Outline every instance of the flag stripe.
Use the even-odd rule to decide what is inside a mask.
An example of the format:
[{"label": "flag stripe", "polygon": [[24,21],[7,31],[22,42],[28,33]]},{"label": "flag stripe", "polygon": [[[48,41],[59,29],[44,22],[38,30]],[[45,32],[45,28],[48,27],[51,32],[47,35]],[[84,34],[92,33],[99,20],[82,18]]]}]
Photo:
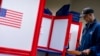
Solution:
[{"label": "flag stripe", "polygon": [[8,9],[8,12],[12,12],[20,14],[24,14],[19,12],[13,11]]},{"label": "flag stripe", "polygon": [[4,20],[0,20],[0,24],[5,24],[6,25],[19,27],[22,25],[20,25],[21,23],[22,22],[18,23],[17,23],[13,21]]},{"label": "flag stripe", "polygon": [[7,10],[6,12],[6,16],[5,17],[1,17],[0,20],[0,24],[13,27],[18,28],[22,27],[21,26],[22,19],[23,13],[18,12],[10,10]]},{"label": "flag stripe", "polygon": [[0,20],[0,23],[4,24],[2,23],[7,24],[18,26],[21,26],[20,23],[17,23],[5,20]]},{"label": "flag stripe", "polygon": [[[19,24],[14,24],[10,22],[6,22],[6,21],[0,21],[0,23],[2,23],[3,24],[4,23],[4,24],[13,25],[18,27],[18,26],[21,26]],[[4,22],[5,22],[5,23]],[[9,23],[9,24],[8,23]]]},{"label": "flag stripe", "polygon": [[12,22],[13,22],[13,25],[15,23],[20,24],[21,22],[22,21],[18,21],[9,19],[4,19],[0,18],[1,20],[0,21]]},{"label": "flag stripe", "polygon": [[12,11],[7,11],[7,15],[13,16],[20,17],[23,15],[19,13],[10,12]]},{"label": "flag stripe", "polygon": [[[10,19],[8,20],[12,20],[21,21],[21,19],[9,17],[5,17],[8,18]],[[4,19],[3,18],[3,20],[4,20]]]},{"label": "flag stripe", "polygon": [[18,16],[13,14],[11,15],[12,14],[7,14],[6,18],[7,17],[12,17],[17,19],[18,17],[18,19],[22,17],[20,16]]},{"label": "flag stripe", "polygon": [[5,23],[2,23],[0,22],[1,25],[4,25],[16,28],[21,28],[18,26]]}]

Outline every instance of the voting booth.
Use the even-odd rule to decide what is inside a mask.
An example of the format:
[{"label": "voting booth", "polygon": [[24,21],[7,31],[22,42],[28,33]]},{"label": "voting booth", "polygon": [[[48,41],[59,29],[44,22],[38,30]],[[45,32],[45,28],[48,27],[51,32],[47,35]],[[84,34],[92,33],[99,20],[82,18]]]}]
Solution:
[{"label": "voting booth", "polygon": [[42,18],[42,21],[40,31],[39,38],[38,47],[42,48],[40,47],[47,48],[48,46],[50,45],[48,45],[50,40],[49,39],[51,38],[50,34],[52,34],[52,30],[54,19],[53,20],[54,17],[52,15],[44,14]]},{"label": "voting booth", "polygon": [[[22,0],[0,0],[1,7],[0,12],[0,53],[4,53],[17,55],[28,56],[36,56],[37,48],[39,51],[43,51],[49,53],[56,53],[61,55],[62,56],[67,56],[65,55],[67,52],[67,48],[69,47],[68,51],[69,50],[75,50],[77,48],[81,33],[82,25],[80,22],[73,22],[72,19],[72,14],[68,14],[65,16],[52,16],[51,14],[47,15],[48,14],[43,14],[44,7],[45,3],[45,0],[26,0],[28,1]],[[66,8],[69,9],[69,8],[70,7]]]},{"label": "voting booth", "polygon": [[69,47],[68,51],[72,51],[77,49],[75,48],[78,48],[80,40],[82,29],[82,22],[73,22],[71,23],[70,36],[69,43]]},{"label": "voting booth", "polygon": [[69,39],[70,29],[72,19],[72,15],[70,14],[67,16],[58,16],[46,15],[44,14],[42,18],[42,22],[40,32],[38,45],[38,49],[46,52],[57,53],[59,53],[63,56],[65,55],[66,51],[66,46],[68,46]]},{"label": "voting booth", "polygon": [[72,19],[72,15],[71,14],[67,16],[56,16],[48,15],[44,14],[42,18],[42,22],[40,32],[38,45],[38,49],[45,52],[56,53],[60,54],[59,53],[61,54],[59,55],[66,56],[62,54],[66,54],[67,49],[68,47],[68,51],[74,50],[78,47],[81,35],[82,27],[82,23],[80,22],[73,22]]},{"label": "voting booth", "polygon": [[0,53],[4,53],[13,54],[25,56],[36,56],[37,49],[37,45],[38,37],[37,38],[39,31],[41,18],[42,16],[41,14],[43,13],[44,5],[44,0],[40,1],[42,0],[0,0],[1,7],[0,10]]},{"label": "voting booth", "polygon": [[72,15],[72,20],[70,32],[69,47],[68,51],[69,49],[69,51],[76,50],[78,48],[80,40],[82,29],[82,22],[78,21],[80,20],[80,13],[75,11],[70,11],[70,12]]}]

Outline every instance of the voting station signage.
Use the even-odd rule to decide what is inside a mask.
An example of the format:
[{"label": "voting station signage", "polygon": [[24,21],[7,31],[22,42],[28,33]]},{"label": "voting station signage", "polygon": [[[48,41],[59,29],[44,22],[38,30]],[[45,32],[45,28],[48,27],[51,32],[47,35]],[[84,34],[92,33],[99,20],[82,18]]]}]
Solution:
[{"label": "voting station signage", "polygon": [[36,53],[37,46],[36,48],[37,42],[33,40],[35,40],[39,39],[35,36],[38,35],[38,31],[37,30],[41,27],[36,27],[40,25],[38,24],[42,22],[38,22],[37,20],[41,20],[40,19],[42,15],[41,15],[43,11],[44,1],[42,0],[43,1],[39,0],[0,0],[1,4],[0,15],[0,53],[6,53],[15,54],[19,54],[28,56],[28,55],[32,56],[29,54],[30,52],[34,52],[35,54],[33,56],[37,56],[36,55],[35,51]]}]

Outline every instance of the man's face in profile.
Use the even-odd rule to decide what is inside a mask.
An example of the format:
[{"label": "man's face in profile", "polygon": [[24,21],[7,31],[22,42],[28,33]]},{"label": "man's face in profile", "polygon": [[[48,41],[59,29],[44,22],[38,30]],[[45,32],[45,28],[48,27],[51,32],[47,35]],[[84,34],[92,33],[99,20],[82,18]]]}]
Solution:
[{"label": "man's face in profile", "polygon": [[90,22],[91,22],[92,18],[92,14],[85,14],[83,17],[84,19],[87,23]]}]

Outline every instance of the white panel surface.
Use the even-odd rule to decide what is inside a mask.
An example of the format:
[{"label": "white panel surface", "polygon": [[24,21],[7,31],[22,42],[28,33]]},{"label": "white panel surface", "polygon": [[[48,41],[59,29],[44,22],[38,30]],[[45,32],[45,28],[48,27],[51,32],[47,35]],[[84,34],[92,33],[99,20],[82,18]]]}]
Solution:
[{"label": "white panel surface", "polygon": [[57,18],[54,22],[54,24],[53,29],[51,42],[50,47],[51,48],[58,50],[63,51],[65,41],[66,33],[68,25],[68,19],[58,19],[57,21]]},{"label": "white panel surface", "polygon": [[69,46],[69,50],[75,50],[76,49],[77,37],[78,37],[79,25],[73,24],[71,24],[70,35]]},{"label": "white panel surface", "polygon": [[[23,14],[21,22],[21,24],[20,28],[16,28],[0,24],[0,47],[14,48],[15,49],[26,50],[31,51],[32,44],[34,32],[36,23],[37,16],[39,4],[40,2],[40,0],[1,0],[3,1],[2,4],[2,8],[9,9],[14,11],[21,12]],[[1,24],[1,20],[0,22]]]},{"label": "white panel surface", "polygon": [[42,24],[41,23],[41,28],[39,38],[38,46],[47,47],[49,35],[50,34],[50,30],[51,22],[53,20],[43,17]]},{"label": "white panel surface", "polygon": [[20,55],[16,55],[6,54],[0,53],[0,56],[18,56]]}]

